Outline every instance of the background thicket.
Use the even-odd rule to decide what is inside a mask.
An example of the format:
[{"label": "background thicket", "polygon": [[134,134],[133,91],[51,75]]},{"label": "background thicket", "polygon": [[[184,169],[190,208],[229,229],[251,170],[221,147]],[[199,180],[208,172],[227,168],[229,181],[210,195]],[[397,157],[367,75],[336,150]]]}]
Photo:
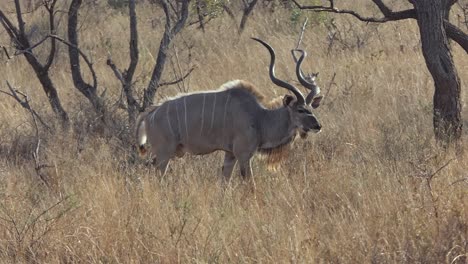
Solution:
[{"label": "background thicket", "polygon": [[[416,21],[406,21],[376,25],[360,23],[352,18],[327,14],[310,14],[286,8],[278,1],[275,6],[258,4],[241,35],[237,27],[243,11],[232,7],[236,20],[221,11],[214,1],[211,10],[220,13],[204,25],[205,32],[198,28],[199,24],[188,25],[174,39],[163,78],[168,81],[178,78],[191,68],[196,68],[182,83],[159,88],[155,101],[159,102],[180,92],[213,89],[232,79],[244,79],[253,83],[270,98],[283,95],[285,90],[272,85],[267,73],[269,58],[267,51],[249,38],[255,36],[269,42],[277,51],[277,76],[296,83],[290,49],[295,47],[303,19],[308,15],[309,21],[302,44],[309,55],[302,67],[307,71],[320,71],[319,80],[325,99],[316,114],[323,124],[323,132],[295,142],[292,151],[278,171],[270,172],[259,157],[253,162],[257,191],[255,196],[236,176],[232,187],[223,192],[217,179],[223,159],[220,153],[200,157],[188,155],[171,163],[168,175],[163,179],[158,178],[154,168],[133,157],[132,128],[128,126],[126,110],[122,109],[121,86],[106,62],[110,54],[117,65],[128,65],[128,17],[125,4],[115,1],[87,1],[81,9],[79,27],[80,47],[92,60],[99,82],[98,93],[103,94],[112,121],[104,127],[87,99],[74,88],[71,80],[66,46],[60,46],[50,72],[71,123],[69,128],[62,128],[57,122],[31,68],[22,56],[0,55],[0,89],[7,91],[6,80],[29,96],[31,105],[52,129],[48,130],[39,124],[40,149],[38,158],[32,158],[37,146],[37,135],[30,114],[7,95],[0,96],[0,258],[2,263],[21,262],[56,263],[60,262],[143,263],[205,262],[394,263],[466,263],[468,251],[468,157],[462,150],[442,150],[435,143],[432,127],[432,106],[433,84],[422,57]],[[164,14],[158,5],[141,1],[137,4],[140,56],[134,84],[136,91],[142,91],[148,84],[163,30]],[[39,40],[48,22],[43,10],[25,14],[31,39]],[[468,55],[454,44],[453,55],[464,88],[468,85]],[[354,8],[371,14],[377,11],[366,0],[353,1]],[[66,36],[66,13],[57,17],[58,36]],[[452,14],[464,29],[463,10],[457,6]],[[0,30],[0,43],[7,48],[11,46],[8,37]],[[47,54],[47,46],[39,46],[35,52]],[[467,134],[463,133],[461,146],[468,144]],[[190,13],[190,21],[197,21],[196,14]],[[466,102],[466,92],[462,91],[462,101]]]}]

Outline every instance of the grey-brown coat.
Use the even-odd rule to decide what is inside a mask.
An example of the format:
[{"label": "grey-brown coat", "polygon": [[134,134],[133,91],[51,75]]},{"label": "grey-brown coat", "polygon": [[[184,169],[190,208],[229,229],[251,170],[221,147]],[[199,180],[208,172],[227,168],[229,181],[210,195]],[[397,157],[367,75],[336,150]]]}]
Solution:
[{"label": "grey-brown coat", "polygon": [[296,66],[298,78],[311,92],[306,98],[293,86],[276,78],[274,72],[275,55],[273,49],[265,42],[255,38],[269,50],[271,56],[270,71],[270,77],[274,83],[293,92],[295,97],[288,95],[284,97],[282,106],[274,109],[267,109],[261,102],[263,98],[257,91],[251,83],[239,80],[228,82],[217,90],[182,95],[168,100],[149,111],[141,114],[137,122],[137,138],[141,153],[145,150],[144,144],[148,141],[151,146],[151,151],[155,158],[155,163],[163,175],[166,171],[170,159],[176,156],[181,156],[186,152],[198,155],[208,154],[218,150],[224,151],[223,179],[228,180],[231,176],[234,165],[238,161],[240,165],[241,175],[249,178],[252,174],[250,162],[252,157],[256,152],[269,152],[282,147],[292,142],[298,132],[304,136],[310,131],[321,131],[321,125],[311,111],[313,107],[318,107],[322,98],[318,94],[319,90],[314,82],[304,80],[300,70],[300,66],[306,54],[300,50],[302,55]]}]

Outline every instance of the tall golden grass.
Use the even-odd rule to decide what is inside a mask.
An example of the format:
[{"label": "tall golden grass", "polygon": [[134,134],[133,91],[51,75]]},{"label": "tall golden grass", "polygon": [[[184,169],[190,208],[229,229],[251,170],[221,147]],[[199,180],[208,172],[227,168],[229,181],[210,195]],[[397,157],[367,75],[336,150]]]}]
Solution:
[{"label": "tall golden grass", "polygon": [[[365,25],[349,17],[333,16],[348,47],[337,42],[328,56],[327,28],[320,23],[308,25],[302,45],[310,53],[303,68],[309,71],[320,71],[319,82],[326,97],[316,113],[323,125],[322,133],[295,142],[292,151],[278,171],[270,172],[259,158],[255,158],[253,164],[257,190],[255,198],[237,176],[231,188],[223,191],[217,181],[222,161],[221,153],[204,156],[187,156],[173,161],[165,179],[158,178],[154,168],[131,160],[132,149],[119,133],[129,133],[125,125],[125,111],[114,106],[115,118],[123,123],[114,130],[103,134],[93,129],[92,111],[87,101],[73,89],[65,49],[61,48],[51,74],[65,106],[72,119],[73,129],[69,131],[42,132],[41,162],[50,166],[41,170],[49,186],[36,174],[31,153],[35,147],[34,132],[29,114],[10,98],[0,95],[0,262],[81,263],[227,263],[231,262],[292,263],[466,263],[468,251],[468,156],[462,152],[444,151],[435,144],[432,131],[432,81],[422,57],[415,20],[377,25]],[[268,97],[283,95],[285,91],[271,84],[267,72],[269,57],[265,49],[248,38],[255,36],[264,39],[277,49],[277,76],[294,81],[294,64],[289,52],[295,45],[301,27],[290,22],[289,12],[277,11],[273,15],[260,8],[253,15],[245,32],[240,37],[231,19],[226,16],[209,23],[205,35],[193,26],[187,28],[176,38],[171,52],[185,55],[183,41],[193,43],[192,61],[197,68],[185,83],[192,91],[213,89],[232,79],[244,79],[256,84]],[[102,7],[82,11],[80,38],[82,49],[93,58],[102,92],[105,88],[109,106],[118,99],[121,87],[105,63],[109,53],[120,68],[128,64],[128,22],[125,13]],[[136,86],[139,91],[145,87],[154,63],[162,28],[161,10],[142,3],[138,8],[141,59]],[[0,63],[1,89],[6,90],[5,79],[30,95],[34,108],[51,124],[54,118],[33,72],[21,56]],[[464,88],[468,79],[468,56],[454,44],[453,53]],[[174,86],[161,88],[157,100],[176,94],[179,90]],[[39,23],[45,19],[39,12],[25,17],[32,23]],[[365,1],[357,1],[356,6],[363,12],[373,13]],[[173,78],[172,67],[168,64],[164,76],[167,81]],[[367,36],[361,47],[354,47],[358,37]],[[1,43],[8,43],[5,34],[1,33]],[[64,17],[61,21],[62,34],[67,21]],[[465,132],[461,145],[468,144]]]}]

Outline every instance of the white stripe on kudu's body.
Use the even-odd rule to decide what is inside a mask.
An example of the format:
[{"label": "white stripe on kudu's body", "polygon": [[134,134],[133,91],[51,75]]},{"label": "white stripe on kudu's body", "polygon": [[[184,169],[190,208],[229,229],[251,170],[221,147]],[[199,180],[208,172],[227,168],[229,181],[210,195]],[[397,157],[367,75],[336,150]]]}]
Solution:
[{"label": "white stripe on kudu's body", "polygon": [[212,130],[213,129],[214,119],[216,107],[216,101],[217,93],[213,93],[214,98],[213,103],[212,113],[211,122],[210,130]]},{"label": "white stripe on kudu's body", "polygon": [[185,123],[186,140],[188,140],[189,136],[188,129],[187,116],[187,112],[186,97],[184,97],[184,114],[185,120],[184,125]]},{"label": "white stripe on kudu's body", "polygon": [[204,114],[205,108],[206,94],[203,94],[203,101],[202,108],[201,117],[201,121],[200,136],[201,136],[203,132],[204,122]]},{"label": "white stripe on kudu's body", "polygon": [[[145,146],[146,140],[151,146],[151,152],[155,157],[154,163],[164,175],[169,160],[176,156],[181,156],[186,152],[198,155],[208,154],[220,149],[226,153],[223,168],[223,179],[229,180],[235,163],[239,161],[241,174],[244,178],[252,176],[250,162],[252,157],[257,151],[269,154],[275,154],[286,149],[295,138],[298,131],[304,138],[309,131],[320,131],[321,125],[312,113],[312,108],[318,107],[322,98],[319,94],[319,89],[315,83],[315,76],[304,78],[300,66],[306,54],[303,50],[294,50],[302,54],[296,65],[296,74],[301,84],[311,91],[305,98],[297,88],[288,83],[276,78],[274,73],[275,57],[274,50],[266,43],[258,39],[254,39],[267,48],[271,57],[269,72],[270,77],[273,83],[292,92],[296,96],[284,95],[283,105],[275,109],[266,109],[262,103],[263,97],[253,85],[245,81],[237,80],[226,83],[217,90],[204,92],[185,94],[169,99],[153,109],[140,115],[137,122],[137,139],[141,154],[146,151]],[[277,162],[278,157],[268,160]],[[172,125],[176,118],[177,126]],[[183,129],[180,123],[183,117]],[[183,115],[178,111],[184,109]]]}]

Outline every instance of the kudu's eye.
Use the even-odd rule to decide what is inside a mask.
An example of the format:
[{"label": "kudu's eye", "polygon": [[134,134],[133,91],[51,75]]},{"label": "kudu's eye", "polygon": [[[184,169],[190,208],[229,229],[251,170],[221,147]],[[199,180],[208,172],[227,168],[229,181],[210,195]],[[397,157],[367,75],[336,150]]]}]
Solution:
[{"label": "kudu's eye", "polygon": [[305,114],[309,114],[309,111],[308,111],[304,109],[298,109],[298,113]]}]

